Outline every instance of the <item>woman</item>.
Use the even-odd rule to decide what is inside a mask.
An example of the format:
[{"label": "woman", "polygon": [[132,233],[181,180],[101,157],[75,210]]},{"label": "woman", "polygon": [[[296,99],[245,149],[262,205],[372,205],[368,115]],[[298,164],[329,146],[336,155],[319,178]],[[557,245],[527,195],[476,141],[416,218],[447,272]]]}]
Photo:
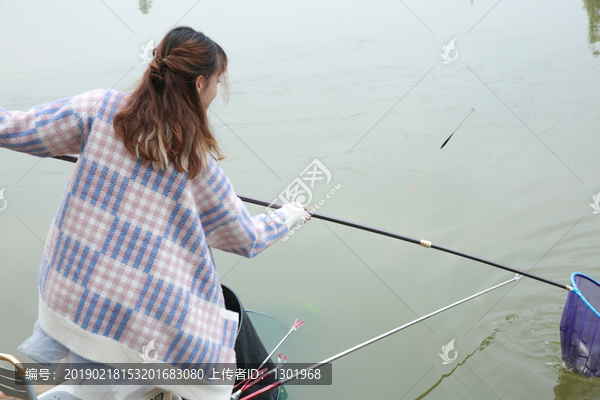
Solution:
[{"label": "woman", "polygon": [[[222,48],[205,35],[188,27],[178,27],[169,32],[154,51],[155,57],[133,94],[127,95],[115,90],[96,90],[34,108],[28,112],[11,112],[0,108],[0,146],[42,157],[70,154],[80,155],[48,234],[38,280],[40,294],[39,319],[32,336],[21,348],[44,361],[69,355],[104,364],[141,363],[140,355],[152,341],[158,360],[184,368],[193,363],[235,363],[234,344],[239,315],[226,309],[218,276],[211,253],[211,247],[252,258],[277,241],[292,227],[311,219],[306,206],[287,205],[272,214],[251,217],[214,157],[221,159],[219,147],[207,121],[207,110],[216,95],[220,77],[226,78],[227,58]],[[231,385],[163,386],[163,388],[189,399],[227,399],[231,392]]]}]

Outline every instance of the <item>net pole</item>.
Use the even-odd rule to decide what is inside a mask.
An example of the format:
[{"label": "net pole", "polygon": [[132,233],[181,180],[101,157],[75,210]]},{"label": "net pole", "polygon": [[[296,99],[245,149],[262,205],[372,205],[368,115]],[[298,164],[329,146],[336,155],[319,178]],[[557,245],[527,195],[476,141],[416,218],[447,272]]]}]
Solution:
[{"label": "net pole", "polygon": [[[521,275],[570,291],[573,291],[571,286],[565,285],[519,270],[497,263],[440,246],[432,244],[431,242],[402,235],[392,232],[329,216],[317,213],[313,213],[309,212],[313,218],[315,218],[351,227],[401,240],[411,243],[420,245],[427,248],[431,248],[455,255],[465,258],[483,263]],[[246,202],[254,204],[278,209],[283,205],[276,203],[269,203],[265,201],[251,197],[238,195],[239,198]]]},{"label": "net pole", "polygon": [[[302,370],[303,371],[308,371],[319,368],[324,365],[347,355],[400,331],[425,320],[431,317],[491,291],[518,280],[521,278],[520,274],[516,274],[513,278],[509,280],[484,290],[430,313],[375,337],[332,356],[320,362],[314,364]],[[242,398],[241,400],[248,400],[297,378],[293,375],[292,377],[283,379],[256,392]]]}]

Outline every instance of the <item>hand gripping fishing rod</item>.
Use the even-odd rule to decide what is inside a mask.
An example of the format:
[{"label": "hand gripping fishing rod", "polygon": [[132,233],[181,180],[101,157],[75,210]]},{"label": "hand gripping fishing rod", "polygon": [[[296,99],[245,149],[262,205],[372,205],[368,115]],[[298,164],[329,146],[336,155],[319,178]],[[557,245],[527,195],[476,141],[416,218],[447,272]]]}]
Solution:
[{"label": "hand gripping fishing rod", "polygon": [[[562,284],[525,272],[497,263],[440,246],[433,244],[427,240],[417,239],[401,235],[388,231],[337,218],[321,214],[308,211],[312,217],[323,220],[367,231],[402,240],[411,243],[420,245],[427,248],[431,248],[483,263],[543,282],[569,291],[573,290],[572,286]],[[241,200],[248,203],[278,209],[283,205],[276,203],[272,203],[259,199],[253,197],[238,195]],[[51,158],[53,158],[76,163],[79,158],[67,155],[65,156],[56,156]]]}]

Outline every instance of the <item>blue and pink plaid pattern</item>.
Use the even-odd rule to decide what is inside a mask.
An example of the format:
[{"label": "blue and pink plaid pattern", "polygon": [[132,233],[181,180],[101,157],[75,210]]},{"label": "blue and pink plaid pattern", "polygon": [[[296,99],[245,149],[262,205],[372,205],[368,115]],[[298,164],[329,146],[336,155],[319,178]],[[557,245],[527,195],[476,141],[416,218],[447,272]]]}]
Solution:
[{"label": "blue and pink plaid pattern", "polygon": [[[10,112],[0,107],[0,146],[42,157],[70,154],[81,154],[52,223],[47,239],[38,280],[41,299],[65,323],[74,323],[77,328],[114,341],[138,352],[153,339],[160,360],[185,368],[189,364],[231,363],[235,361],[234,344],[238,320],[225,310],[219,278],[208,246],[251,258],[274,243],[287,231],[283,212],[252,217],[234,191],[230,182],[212,156],[205,174],[192,179],[170,167],[166,170],[154,170],[129,153],[111,126],[115,114],[126,102],[128,96],[118,91],[102,89],[36,107],[27,112]],[[59,330],[42,324],[43,329],[66,347]],[[91,355],[79,354],[96,362],[131,362],[131,359],[113,360],[96,359]]]}]

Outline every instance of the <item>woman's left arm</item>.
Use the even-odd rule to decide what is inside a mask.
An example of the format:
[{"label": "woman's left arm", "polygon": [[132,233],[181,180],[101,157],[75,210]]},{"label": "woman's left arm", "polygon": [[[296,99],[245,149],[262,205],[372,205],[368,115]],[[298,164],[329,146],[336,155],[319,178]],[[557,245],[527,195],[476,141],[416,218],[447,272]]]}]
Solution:
[{"label": "woman's left arm", "polygon": [[70,154],[80,154],[93,124],[97,106],[108,91],[104,89],[90,91],[73,97],[60,100],[35,107],[26,112],[18,111],[8,111],[0,106],[0,147],[41,157],[46,157]]}]

